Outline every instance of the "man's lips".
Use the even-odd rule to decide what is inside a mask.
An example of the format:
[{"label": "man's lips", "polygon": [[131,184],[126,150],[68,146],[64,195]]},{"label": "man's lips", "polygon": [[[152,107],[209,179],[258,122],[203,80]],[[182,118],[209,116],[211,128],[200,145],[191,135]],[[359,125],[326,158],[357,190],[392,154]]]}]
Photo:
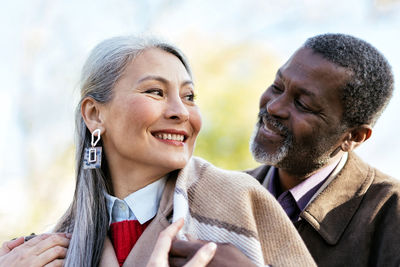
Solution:
[{"label": "man's lips", "polygon": [[266,132],[273,135],[277,135],[282,137],[286,137],[286,136],[285,132],[281,129],[279,128],[282,128],[275,125],[271,122],[264,116],[261,119],[260,128],[262,127]]}]

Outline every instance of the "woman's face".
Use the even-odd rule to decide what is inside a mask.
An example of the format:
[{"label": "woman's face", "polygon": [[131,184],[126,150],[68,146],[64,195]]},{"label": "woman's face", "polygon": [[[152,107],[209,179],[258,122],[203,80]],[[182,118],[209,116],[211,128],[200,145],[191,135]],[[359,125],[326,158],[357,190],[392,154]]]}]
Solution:
[{"label": "woman's face", "polygon": [[126,170],[142,168],[148,169],[153,175],[164,175],[173,170],[183,168],[192,155],[196,138],[201,127],[201,116],[198,108],[194,102],[194,88],[193,83],[183,64],[177,57],[160,49],[152,48],[145,51],[128,64],[122,76],[118,81],[113,89],[113,97],[111,101],[100,106],[100,117],[103,122],[104,132],[102,136],[104,148],[112,176],[115,169]]}]

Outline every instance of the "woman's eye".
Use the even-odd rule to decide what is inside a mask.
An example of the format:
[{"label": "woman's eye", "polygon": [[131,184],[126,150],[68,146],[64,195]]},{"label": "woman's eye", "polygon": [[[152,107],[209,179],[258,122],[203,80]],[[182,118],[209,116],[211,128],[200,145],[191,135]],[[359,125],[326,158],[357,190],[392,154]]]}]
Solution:
[{"label": "woman's eye", "polygon": [[161,96],[161,97],[165,95],[164,94],[162,90],[160,89],[152,88],[154,89],[149,89],[144,92],[149,94]]},{"label": "woman's eye", "polygon": [[184,97],[187,101],[194,102],[194,101],[196,97],[194,93],[190,93],[184,96]]}]

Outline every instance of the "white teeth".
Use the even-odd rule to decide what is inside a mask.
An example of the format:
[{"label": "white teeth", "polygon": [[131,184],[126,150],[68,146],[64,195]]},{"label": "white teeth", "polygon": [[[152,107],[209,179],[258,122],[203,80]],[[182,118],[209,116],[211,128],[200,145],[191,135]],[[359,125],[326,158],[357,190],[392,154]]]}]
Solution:
[{"label": "white teeth", "polygon": [[156,134],[156,137],[164,140],[171,140],[178,141],[182,142],[184,139],[184,135],[176,134],[169,134],[163,133],[160,133]]},{"label": "white teeth", "polygon": [[274,134],[278,134],[278,133],[271,129],[265,124],[264,127],[265,130],[269,132]]}]

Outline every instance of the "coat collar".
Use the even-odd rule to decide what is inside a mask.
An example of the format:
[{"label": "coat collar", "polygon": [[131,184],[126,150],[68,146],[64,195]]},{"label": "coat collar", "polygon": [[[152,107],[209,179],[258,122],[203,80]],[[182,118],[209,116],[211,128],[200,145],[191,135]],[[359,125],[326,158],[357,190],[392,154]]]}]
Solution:
[{"label": "coat collar", "polygon": [[[351,152],[348,156],[347,162],[341,171],[335,176],[327,179],[332,181],[313,199],[300,216],[311,225],[328,244],[335,245],[339,240],[353,216],[359,207],[364,195],[372,183],[374,176],[373,169],[360,159],[355,153]],[[255,169],[244,171],[252,176],[262,183],[271,166],[264,165]]]},{"label": "coat collar", "polygon": [[329,245],[335,245],[339,240],[353,216],[359,207],[364,196],[373,181],[373,170],[357,156],[353,153],[350,153],[346,164],[343,168],[330,183],[306,208],[300,216],[309,223]]},{"label": "coat collar", "polygon": [[270,165],[262,165],[254,169],[246,170],[244,172],[252,176],[257,179],[260,183],[261,184],[263,184],[264,181],[268,172],[271,167]]},{"label": "coat collar", "polygon": [[[148,226],[138,240],[134,247],[133,247],[123,265],[124,266],[146,266],[147,263],[150,257],[160,232],[166,228],[170,224],[168,220],[172,216],[173,202],[173,195],[176,179],[176,174],[171,174],[168,178],[160,203],[160,206],[156,216]],[[113,247],[107,236],[105,243],[101,260],[99,266],[102,267],[119,267]]]}]

